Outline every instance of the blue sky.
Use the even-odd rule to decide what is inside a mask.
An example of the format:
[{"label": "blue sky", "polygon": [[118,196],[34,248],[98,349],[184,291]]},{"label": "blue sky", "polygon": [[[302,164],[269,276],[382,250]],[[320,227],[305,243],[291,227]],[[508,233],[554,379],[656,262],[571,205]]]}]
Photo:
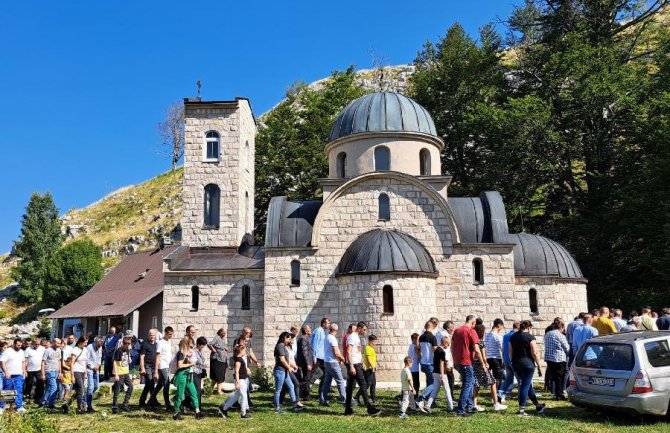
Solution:
[{"label": "blue sky", "polygon": [[372,67],[370,47],[391,64],[411,63],[426,39],[434,40],[458,21],[474,36],[481,25],[508,16],[515,2],[511,0],[348,1],[154,1],[37,1],[4,2],[0,7],[0,94],[5,102],[0,105],[0,186],[0,252],[8,251],[20,232],[20,219],[32,191],[51,191],[62,214],[69,208],[83,207],[120,187],[141,182],[169,169],[169,160],[160,155],[156,126],[168,104],[196,94],[196,80],[202,80],[202,99],[227,99],[248,96],[257,115],[276,104],[290,85],[297,81],[311,82],[354,64],[361,69]]}]

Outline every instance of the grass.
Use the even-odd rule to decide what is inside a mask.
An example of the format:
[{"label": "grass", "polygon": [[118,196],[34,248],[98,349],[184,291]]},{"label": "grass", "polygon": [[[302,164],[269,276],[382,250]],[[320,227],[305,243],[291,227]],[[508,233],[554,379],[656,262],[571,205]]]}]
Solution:
[{"label": "grass", "polygon": [[[319,407],[315,401],[307,402],[308,409],[300,414],[288,412],[283,415],[276,415],[272,409],[272,393],[257,393],[251,394],[258,409],[253,413],[253,419],[248,421],[241,420],[238,413],[231,412],[229,419],[223,419],[218,416],[216,409],[224,397],[214,396],[205,398],[203,407],[207,416],[204,420],[196,421],[192,414],[186,414],[183,421],[173,421],[169,413],[163,411],[156,413],[142,410],[131,404],[131,412],[118,415],[111,415],[110,396],[106,395],[96,402],[98,413],[89,415],[76,415],[48,414],[48,419],[60,426],[62,432],[92,431],[105,433],[120,432],[164,432],[174,433],[235,431],[311,433],[322,432],[430,432],[447,429],[453,432],[481,433],[488,432],[502,433],[540,431],[544,433],[566,433],[583,432],[604,433],[667,432],[668,422],[658,418],[645,418],[596,413],[573,407],[569,403],[549,401],[546,415],[523,419],[515,416],[516,402],[511,400],[506,413],[493,413],[488,395],[483,396],[482,402],[486,405],[488,411],[469,418],[460,418],[441,409],[435,409],[432,415],[412,415],[409,420],[398,419],[398,407],[392,392],[382,392],[379,397],[382,415],[374,418],[368,417],[363,408],[356,408],[356,416],[346,418],[342,416],[343,406],[334,403],[331,407]],[[130,402],[136,404],[139,396],[137,391]]]}]

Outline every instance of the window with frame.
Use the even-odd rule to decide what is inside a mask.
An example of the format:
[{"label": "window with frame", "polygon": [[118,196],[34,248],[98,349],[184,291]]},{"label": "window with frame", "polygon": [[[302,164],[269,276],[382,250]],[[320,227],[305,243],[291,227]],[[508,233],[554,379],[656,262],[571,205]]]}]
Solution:
[{"label": "window with frame", "polygon": [[191,291],[191,311],[198,311],[199,307],[199,287],[197,286],[192,286]]},{"label": "window with frame", "polygon": [[346,174],[346,170],[347,156],[345,152],[342,152],[337,155],[337,177],[340,178],[345,178],[347,173]]},{"label": "window with frame", "polygon": [[393,289],[391,285],[385,285],[383,288],[383,314],[394,314],[394,306],[393,293]]},{"label": "window with frame", "polygon": [[218,161],[220,156],[220,137],[218,133],[214,131],[210,131],[206,133],[205,141],[206,143],[206,150],[205,159],[209,161]]},{"label": "window with frame", "polygon": [[383,221],[390,221],[390,199],[388,195],[384,193],[381,193],[378,198],[378,220]]},{"label": "window with frame", "polygon": [[530,310],[531,314],[537,314],[538,312],[538,304],[537,291],[535,288],[531,288],[528,292],[529,298],[529,302]]},{"label": "window with frame", "polygon": [[241,309],[244,310],[250,310],[251,304],[251,299],[250,286],[248,285],[243,285],[242,287],[241,300]]},{"label": "window with frame", "polygon": [[204,207],[203,224],[205,228],[215,229],[219,229],[220,201],[220,188],[214,184],[207,184],[204,189]]},{"label": "window with frame", "polygon": [[374,167],[376,171],[386,171],[390,170],[390,165],[391,165],[390,161],[391,157],[389,148],[385,146],[377,146],[374,150]]},{"label": "window with frame", "polygon": [[428,149],[422,148],[419,155],[420,161],[420,176],[427,176],[431,175],[431,164],[430,153]]},{"label": "window with frame", "polygon": [[649,363],[654,367],[665,367],[670,366],[670,345],[668,340],[658,340],[644,343],[645,350],[648,358]]},{"label": "window with frame", "polygon": [[300,261],[298,260],[293,260],[291,263],[291,285],[294,286],[300,286],[300,278],[301,269]]},{"label": "window with frame", "polygon": [[472,263],[473,269],[473,284],[477,285],[484,284],[484,282],[483,261],[479,258],[475,258]]}]

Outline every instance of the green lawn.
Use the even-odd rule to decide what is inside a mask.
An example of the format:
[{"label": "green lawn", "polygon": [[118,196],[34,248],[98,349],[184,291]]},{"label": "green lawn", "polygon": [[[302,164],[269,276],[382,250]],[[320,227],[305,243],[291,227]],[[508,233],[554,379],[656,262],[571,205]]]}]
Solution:
[{"label": "green lawn", "polygon": [[[516,402],[510,402],[506,413],[493,413],[487,395],[482,401],[486,403],[487,411],[468,418],[461,418],[437,408],[432,415],[416,415],[407,420],[399,419],[393,392],[383,392],[380,397],[382,412],[381,416],[373,418],[366,416],[364,408],[357,408],[355,417],[342,417],[343,406],[336,404],[330,407],[320,407],[313,400],[307,403],[309,409],[299,414],[288,412],[283,415],[276,415],[271,408],[272,395],[268,393],[254,393],[253,397],[258,409],[253,414],[253,420],[241,420],[238,413],[231,413],[231,418],[223,419],[218,416],[216,409],[223,397],[213,396],[205,399],[203,406],[208,418],[198,421],[190,413],[181,421],[173,421],[169,413],[163,412],[156,413],[140,410],[134,405],[131,412],[119,415],[111,415],[109,395],[103,397],[95,403],[99,413],[89,415],[65,415],[53,413],[47,415],[49,420],[59,425],[62,432],[86,431],[91,432],[141,432],[145,433],[162,432],[177,433],[200,432],[293,432],[316,433],[325,432],[342,433],[365,432],[425,432],[442,431],[475,433],[484,432],[506,433],[513,432],[572,433],[576,432],[613,433],[642,432],[668,432],[669,423],[663,419],[630,417],[595,413],[573,407],[568,403],[547,401],[549,408],[545,415],[524,419],[515,416]],[[131,402],[136,404],[139,396],[136,392]]]}]

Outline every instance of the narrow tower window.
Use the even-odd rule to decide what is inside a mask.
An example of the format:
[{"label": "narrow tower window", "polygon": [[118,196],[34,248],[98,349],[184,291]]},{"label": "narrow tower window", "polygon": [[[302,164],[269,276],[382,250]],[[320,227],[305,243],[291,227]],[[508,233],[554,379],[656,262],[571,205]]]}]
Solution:
[{"label": "narrow tower window", "polygon": [[191,291],[191,311],[198,311],[199,307],[199,287],[197,286],[192,286]]},{"label": "narrow tower window", "polygon": [[473,282],[475,285],[479,285],[484,283],[483,270],[483,263],[481,259],[477,258],[475,259],[474,259],[472,263],[473,267]]},{"label": "narrow tower window", "polygon": [[250,310],[251,300],[250,287],[247,285],[243,285],[242,288],[241,309],[244,310]]},{"label": "narrow tower window", "polygon": [[206,133],[206,157],[205,155],[206,160],[218,160],[219,158],[220,137],[218,133],[214,131],[210,131]]},{"label": "narrow tower window", "polygon": [[294,286],[300,286],[300,276],[301,266],[299,261],[294,259],[291,263],[291,285]]},{"label": "narrow tower window", "polygon": [[385,285],[383,288],[383,314],[394,314],[393,288],[389,285]]},{"label": "narrow tower window", "polygon": [[345,178],[346,176],[346,168],[347,156],[345,152],[342,152],[337,155],[337,177],[340,178]]},{"label": "narrow tower window", "polygon": [[374,149],[374,166],[376,171],[385,171],[390,170],[390,151],[388,147],[383,146],[379,146]]},{"label": "narrow tower window", "polygon": [[529,297],[529,301],[530,309],[531,314],[537,314],[538,312],[538,304],[537,293],[536,289],[532,288],[531,288],[528,293]]},{"label": "narrow tower window", "polygon": [[244,212],[245,212],[244,216],[245,220],[244,223],[244,227],[245,233],[248,233],[249,231],[250,201],[248,192],[245,192],[245,208]]},{"label": "narrow tower window", "polygon": [[422,148],[419,155],[420,159],[420,175],[427,176],[431,175],[431,165],[430,154],[429,150],[424,148],[423,150]]},{"label": "narrow tower window", "polygon": [[388,194],[383,193],[378,196],[378,219],[381,221],[390,221],[390,200]]},{"label": "narrow tower window", "polygon": [[206,228],[218,229],[219,227],[220,192],[220,188],[214,184],[207,184],[204,189],[204,219],[203,223]]}]

